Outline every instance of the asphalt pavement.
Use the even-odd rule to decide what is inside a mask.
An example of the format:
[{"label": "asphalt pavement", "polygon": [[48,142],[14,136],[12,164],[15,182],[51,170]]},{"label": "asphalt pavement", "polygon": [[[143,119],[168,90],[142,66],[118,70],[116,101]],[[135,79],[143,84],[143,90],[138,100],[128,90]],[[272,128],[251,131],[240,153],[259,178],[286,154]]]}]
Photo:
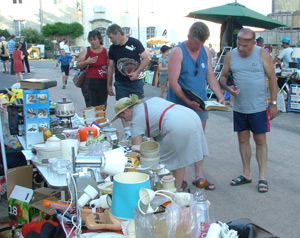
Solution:
[{"label": "asphalt pavement", "polygon": [[[300,188],[299,184],[300,158],[300,137],[300,114],[296,112],[280,113],[278,117],[271,121],[271,132],[267,134],[268,154],[267,177],[270,190],[266,193],[257,192],[258,169],[255,157],[255,145],[251,137],[252,153],[251,167],[252,171],[252,183],[234,187],[229,185],[231,179],[242,174],[242,165],[239,153],[237,135],[233,132],[232,111],[227,112],[223,111],[210,111],[205,134],[209,148],[210,154],[205,160],[204,167],[204,174],[217,188],[213,191],[206,191],[207,197],[212,203],[214,218],[222,222],[228,222],[240,218],[249,218],[255,223],[276,235],[282,238],[293,238],[300,237],[299,232],[300,207],[299,202]],[[46,78],[58,80],[58,86],[50,89],[50,100],[57,101],[65,97],[74,102],[76,112],[81,116],[84,106],[84,100],[80,89],[75,87],[72,80],[76,70],[71,70],[69,82],[66,89],[62,89],[60,68],[54,69],[54,61],[30,61],[32,75],[25,74],[23,78]],[[16,81],[15,76],[3,74],[1,64],[0,71],[0,89],[9,87]],[[159,95],[159,88],[146,84],[145,89],[145,99]],[[192,184],[194,177],[194,169],[191,165],[186,171],[188,184],[192,193],[197,189]],[[109,97],[107,113],[107,117],[111,119],[114,114],[113,108],[115,101],[113,97]],[[120,137],[124,136],[120,120],[116,120],[112,125],[120,131]],[[180,140],[185,143],[184,139],[179,137],[173,140]]]}]

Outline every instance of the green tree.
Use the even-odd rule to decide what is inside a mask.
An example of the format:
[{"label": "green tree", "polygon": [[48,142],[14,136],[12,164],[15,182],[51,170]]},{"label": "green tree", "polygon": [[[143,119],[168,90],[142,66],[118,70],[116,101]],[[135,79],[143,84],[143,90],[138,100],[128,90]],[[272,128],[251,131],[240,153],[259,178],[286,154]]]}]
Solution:
[{"label": "green tree", "polygon": [[30,43],[31,44],[44,44],[44,38],[42,34],[38,32],[38,30],[31,28],[26,28],[22,30],[22,34],[25,38],[26,42]]},{"label": "green tree", "polygon": [[73,39],[78,37],[82,35],[84,32],[83,26],[79,23],[78,22],[74,22],[70,24],[69,23],[69,27],[70,33]]},{"label": "green tree", "polygon": [[83,34],[83,26],[79,23],[78,22],[68,23],[57,22],[53,24],[47,24],[42,28],[42,32],[44,36],[49,37],[62,36],[69,35],[73,38],[79,37],[79,36]]},{"label": "green tree", "polygon": [[3,36],[6,38],[7,41],[10,37],[10,34],[7,30],[7,29],[4,30],[0,29],[0,37]]}]

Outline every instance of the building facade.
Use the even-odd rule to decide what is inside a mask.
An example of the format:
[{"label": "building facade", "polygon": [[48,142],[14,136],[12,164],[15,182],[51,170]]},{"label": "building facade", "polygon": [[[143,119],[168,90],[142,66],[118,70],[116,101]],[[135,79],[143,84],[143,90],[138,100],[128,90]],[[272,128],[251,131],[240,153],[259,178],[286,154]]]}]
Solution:
[{"label": "building facade", "polygon": [[270,44],[276,47],[280,47],[281,43],[279,42],[285,37],[289,37],[291,40],[291,46],[295,46],[299,43],[300,39],[300,0],[272,0],[272,12],[268,16],[280,22],[284,23],[287,27],[282,27],[271,30],[268,30],[256,32],[257,37],[261,36],[265,39],[265,44]]},{"label": "building facade", "polygon": [[[21,35],[24,28],[32,28],[41,31],[42,27],[48,23],[53,24],[56,22],[62,22],[66,23],[77,22],[83,25],[84,29],[84,34],[76,39],[70,39],[70,45],[75,45],[88,46],[87,38],[88,32],[94,29],[98,29],[102,34],[104,38],[104,46],[109,47],[109,41],[105,34],[107,28],[110,24],[115,23],[119,24],[123,29],[126,35],[140,39],[144,46],[147,47],[146,39],[156,36],[161,36],[164,31],[169,33],[168,38],[170,38],[170,27],[157,20],[161,17],[154,7],[158,0],[151,0],[147,1],[139,0],[116,0],[112,1],[106,0],[91,0],[87,1],[81,0],[1,0],[0,15],[0,29],[7,29],[10,34],[14,34],[18,37]],[[55,40],[60,41],[59,37]]]}]

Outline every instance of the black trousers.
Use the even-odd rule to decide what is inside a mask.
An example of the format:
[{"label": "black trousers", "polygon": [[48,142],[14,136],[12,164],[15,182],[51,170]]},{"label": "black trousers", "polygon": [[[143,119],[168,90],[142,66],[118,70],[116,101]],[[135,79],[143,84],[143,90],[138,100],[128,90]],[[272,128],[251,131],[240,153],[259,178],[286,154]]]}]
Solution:
[{"label": "black trousers", "polygon": [[[25,64],[27,69],[27,73],[30,73],[30,68],[28,59],[28,55],[26,55],[23,53],[25,55],[22,61],[24,67],[24,62]],[[24,69],[25,71],[25,68]]]},{"label": "black trousers", "polygon": [[105,105],[106,107],[107,99],[108,95],[106,86],[107,84],[107,79],[91,78],[85,78],[83,85],[81,89],[84,99],[85,99],[86,107]]}]

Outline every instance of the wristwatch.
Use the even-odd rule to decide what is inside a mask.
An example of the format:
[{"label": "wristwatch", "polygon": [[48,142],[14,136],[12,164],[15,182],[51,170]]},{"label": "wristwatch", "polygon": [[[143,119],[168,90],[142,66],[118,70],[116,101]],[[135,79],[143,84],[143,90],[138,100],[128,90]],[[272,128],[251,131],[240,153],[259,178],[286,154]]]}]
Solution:
[{"label": "wristwatch", "polygon": [[277,101],[271,101],[271,104],[276,105],[277,105]]}]

